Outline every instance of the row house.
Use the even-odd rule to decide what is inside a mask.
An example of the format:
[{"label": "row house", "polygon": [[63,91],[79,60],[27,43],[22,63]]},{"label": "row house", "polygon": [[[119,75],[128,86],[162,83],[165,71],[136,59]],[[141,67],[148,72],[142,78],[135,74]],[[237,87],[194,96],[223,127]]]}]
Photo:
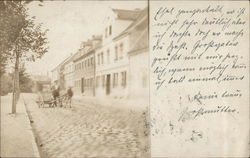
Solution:
[{"label": "row house", "polygon": [[72,73],[73,75],[74,70],[73,67],[72,63],[73,64],[72,60],[75,55],[72,55],[72,54],[64,60],[53,69],[52,69],[51,73],[52,72],[51,80],[52,86],[56,87],[60,87],[60,90],[66,90],[68,88],[73,86],[72,82],[73,78]]},{"label": "row house", "polygon": [[93,36],[90,40],[83,42],[79,51],[64,61],[53,70],[55,77],[54,82],[63,83],[63,87],[73,87],[74,94],[80,96],[110,96],[114,98],[137,98],[141,97],[143,98],[148,97],[149,91],[148,63],[149,59],[148,46],[148,8],[141,10],[136,9],[134,10],[112,9],[110,8],[103,22],[103,32],[101,36]]},{"label": "row house", "polygon": [[74,55],[71,55],[65,63],[64,65],[64,69],[63,73],[64,77],[64,87],[67,88],[71,87],[72,89],[74,86],[74,64],[73,60],[76,55],[77,54],[72,54]]},{"label": "row house", "polygon": [[96,96],[106,96],[108,95],[117,98],[122,98],[128,96],[128,84],[129,78],[128,80],[129,63],[128,52],[130,48],[128,35],[118,39],[114,39],[122,32],[134,22],[141,12],[140,10],[130,10],[114,9],[110,9],[106,16],[104,20],[102,47],[98,49],[95,55],[96,61]]},{"label": "row house", "polygon": [[83,42],[82,46],[78,53],[78,54],[73,61],[75,70],[74,73],[74,92],[75,90],[76,95],[87,96],[94,96],[95,94],[95,52],[98,47],[100,47],[101,41],[101,36],[92,36],[92,39],[87,41],[88,42]]}]

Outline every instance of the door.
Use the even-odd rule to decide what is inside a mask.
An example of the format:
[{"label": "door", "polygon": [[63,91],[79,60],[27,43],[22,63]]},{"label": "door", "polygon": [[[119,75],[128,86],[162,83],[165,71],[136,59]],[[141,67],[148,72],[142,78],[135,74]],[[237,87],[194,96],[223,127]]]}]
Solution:
[{"label": "door", "polygon": [[110,80],[110,74],[107,75],[106,86],[106,95],[109,95],[110,93],[110,85],[111,87]]},{"label": "door", "polygon": [[81,93],[84,93],[84,78],[82,78],[81,81]]}]

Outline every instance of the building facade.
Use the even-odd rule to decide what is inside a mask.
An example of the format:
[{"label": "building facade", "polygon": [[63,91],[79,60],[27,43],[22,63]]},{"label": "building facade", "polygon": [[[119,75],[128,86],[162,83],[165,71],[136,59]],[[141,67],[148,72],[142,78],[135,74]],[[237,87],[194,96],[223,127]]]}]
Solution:
[{"label": "building facade", "polygon": [[148,97],[148,89],[149,85],[148,72],[148,55],[149,57],[148,48],[148,9],[146,8],[142,10],[132,10],[112,9],[110,8],[103,22],[103,32],[101,36],[92,36],[92,38],[82,43],[79,51],[64,61],[52,71],[52,81],[64,85],[61,87],[73,87],[74,95],[79,96],[96,96],[100,97],[102,96],[116,98],[139,98]]},{"label": "building facade", "polygon": [[129,90],[129,97],[134,99],[135,98],[139,99],[140,98],[149,98],[149,47],[148,32],[149,34],[148,27],[148,12],[147,8],[145,8],[137,19],[126,31],[129,37],[130,49],[128,53],[129,59],[129,76],[131,83],[130,81]]},{"label": "building facade", "polygon": [[59,84],[60,76],[60,65],[56,66],[51,72],[52,73],[51,76],[51,81],[52,85],[56,85]]},{"label": "building facade", "polygon": [[117,36],[133,23],[133,22],[140,13],[140,10],[130,10],[110,9],[110,10],[104,20],[103,35],[103,43],[101,49],[98,50],[95,56],[96,60],[96,96],[110,96],[116,98],[123,98],[127,97],[128,93],[128,82],[129,80],[127,75],[129,68],[129,60],[128,56],[129,46],[129,37],[125,36],[121,38],[114,38]]},{"label": "building facade", "polygon": [[93,36],[92,39],[87,41],[88,42],[83,42],[82,48],[79,50],[78,55],[74,60],[73,59],[75,69],[74,74],[74,89],[76,94],[82,96],[95,96],[95,56],[96,50],[99,46],[100,48],[101,40],[101,36]]},{"label": "building facade", "polygon": [[73,55],[65,64],[64,69],[64,73],[63,71],[64,75],[64,83],[65,81],[64,86],[64,87],[69,88],[69,87],[73,87],[74,85],[74,68]]}]

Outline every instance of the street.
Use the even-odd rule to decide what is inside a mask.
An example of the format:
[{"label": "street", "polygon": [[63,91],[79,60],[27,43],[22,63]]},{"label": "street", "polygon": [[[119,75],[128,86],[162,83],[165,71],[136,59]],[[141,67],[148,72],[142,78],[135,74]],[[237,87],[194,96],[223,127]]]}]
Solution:
[{"label": "street", "polygon": [[52,157],[149,157],[149,138],[147,129],[145,127],[146,113],[142,111],[138,112],[98,105],[87,105],[83,103],[78,103],[74,100],[71,108],[38,108],[38,106],[35,102],[35,94],[23,94],[23,98],[33,127],[33,131],[36,137],[41,156]]}]

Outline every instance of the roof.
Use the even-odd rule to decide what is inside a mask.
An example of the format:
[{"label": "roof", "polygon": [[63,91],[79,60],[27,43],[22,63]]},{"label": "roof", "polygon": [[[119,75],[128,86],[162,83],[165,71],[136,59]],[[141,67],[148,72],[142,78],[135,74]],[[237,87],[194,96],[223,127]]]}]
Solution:
[{"label": "roof", "polygon": [[115,37],[114,36],[113,40],[117,40],[124,36],[125,35],[126,35],[132,31],[133,31],[133,29],[139,25],[148,25],[148,7],[145,8],[139,12],[139,14],[135,20],[123,31]]},{"label": "roof", "polygon": [[65,65],[69,63],[74,60],[74,59],[77,54],[76,52],[75,54],[71,54],[71,55],[68,59],[67,57],[68,61],[67,59],[65,63],[64,62]]},{"label": "roof", "polygon": [[126,20],[135,20],[138,16],[140,14],[141,10],[135,9],[137,10],[132,10],[116,9],[112,9],[113,12],[117,14],[117,18],[119,19]]},{"label": "roof", "polygon": [[79,51],[77,55],[73,60],[75,62],[82,59],[87,56],[93,53],[95,49],[99,48],[100,46],[101,48],[102,43],[101,39],[97,44],[91,45],[90,48],[87,49],[86,52],[83,53],[85,54],[81,54]]},{"label": "roof", "polygon": [[139,37],[133,42],[134,44],[129,51],[128,55],[129,53],[130,55],[141,50],[148,49],[149,45],[148,40],[149,42],[148,37],[148,28],[144,28],[144,30],[139,33]]}]

